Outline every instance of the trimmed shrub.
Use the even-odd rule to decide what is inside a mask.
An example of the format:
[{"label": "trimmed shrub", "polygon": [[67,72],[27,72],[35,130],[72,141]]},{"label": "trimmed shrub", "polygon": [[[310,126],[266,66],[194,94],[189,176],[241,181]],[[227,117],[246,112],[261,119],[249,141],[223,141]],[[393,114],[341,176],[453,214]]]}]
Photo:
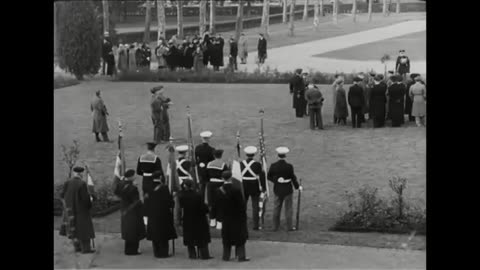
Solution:
[{"label": "trimmed shrub", "polygon": [[79,84],[79,82],[76,78],[68,76],[58,75],[54,75],[54,89],[57,89],[74,85]]}]

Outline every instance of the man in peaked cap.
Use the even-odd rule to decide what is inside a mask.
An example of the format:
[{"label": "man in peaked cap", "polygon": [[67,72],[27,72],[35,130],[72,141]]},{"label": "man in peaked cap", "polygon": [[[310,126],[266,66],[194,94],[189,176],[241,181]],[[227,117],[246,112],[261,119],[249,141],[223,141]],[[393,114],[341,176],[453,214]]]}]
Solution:
[{"label": "man in peaked cap", "polygon": [[139,242],[146,237],[145,225],[142,216],[143,206],[137,186],[135,184],[135,170],[131,169],[125,172],[123,181],[118,184],[115,193],[121,200],[121,235],[123,240],[125,241],[124,250],[124,255],[140,255],[139,248]]},{"label": "man in peaked cap", "polygon": [[403,78],[404,79],[405,79],[407,74],[410,73],[410,61],[408,57],[408,56],[405,55],[405,50],[401,49],[403,50],[399,50],[399,56],[397,57],[396,64],[396,73],[400,74]]},{"label": "man in peaked cap", "polygon": [[[161,160],[155,153],[156,142],[148,142],[146,144],[147,148],[147,152],[143,154],[138,158],[137,167],[136,173],[143,177],[142,182],[142,186],[143,196],[149,193],[153,188],[153,179],[154,181],[153,174],[155,172],[160,172],[162,178],[164,177]],[[145,205],[145,208],[148,208],[148,199],[144,201]]]},{"label": "man in peaked cap", "polygon": [[213,155],[214,148],[209,145],[209,142],[212,135],[212,131],[204,131],[200,133],[202,141],[203,142],[195,147],[195,157],[198,168],[199,181],[201,194],[203,199],[205,199],[206,186],[208,182],[207,169],[206,167],[209,162],[215,159]]},{"label": "man in peaked cap", "polygon": [[294,188],[302,190],[302,188],[299,184],[295,175],[293,165],[285,161],[286,155],[290,150],[286,147],[278,147],[276,150],[279,160],[271,165],[267,175],[268,180],[274,183],[274,199],[273,222],[273,231],[279,230],[281,209],[284,202],[285,202],[285,213],[288,231],[293,231],[297,229],[292,225],[293,209],[293,192],[292,183]]},{"label": "man in peaked cap", "polygon": [[261,163],[253,159],[258,149],[254,146],[248,146],[244,149],[247,159],[243,160],[240,164],[244,194],[245,196],[245,201],[246,205],[250,196],[252,199],[252,210],[253,226],[253,230],[259,230],[259,214],[260,210],[259,208],[260,194],[266,191],[266,186],[265,173],[263,172]]},{"label": "man in peaked cap", "polygon": [[228,165],[222,160],[223,152],[225,152],[221,149],[214,149],[213,154],[215,159],[209,162],[206,167],[208,183],[207,181],[207,197],[208,205],[210,209],[210,226],[215,228],[217,224],[216,217],[216,207],[214,197],[213,199],[215,190],[222,186],[224,184],[224,180],[221,176],[224,171],[228,170]]},{"label": "man in peaked cap", "polygon": [[59,195],[65,202],[66,211],[68,219],[67,224],[68,234],[68,238],[73,239],[75,252],[89,253],[93,253],[96,251],[91,248],[91,239],[95,238],[93,223],[90,213],[92,206],[92,199],[88,191],[87,184],[83,179],[82,181],[84,168],[82,167],[75,167],[73,170],[73,177],[65,182],[62,193]]}]

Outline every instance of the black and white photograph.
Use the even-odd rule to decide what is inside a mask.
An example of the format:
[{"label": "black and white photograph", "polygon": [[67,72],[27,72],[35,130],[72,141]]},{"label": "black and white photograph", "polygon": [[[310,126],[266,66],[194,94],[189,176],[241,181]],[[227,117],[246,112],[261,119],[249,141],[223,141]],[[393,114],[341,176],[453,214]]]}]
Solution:
[{"label": "black and white photograph", "polygon": [[54,269],[426,269],[427,192],[426,145],[426,62],[427,0],[127,0],[53,1],[54,47],[53,138],[54,232]]}]

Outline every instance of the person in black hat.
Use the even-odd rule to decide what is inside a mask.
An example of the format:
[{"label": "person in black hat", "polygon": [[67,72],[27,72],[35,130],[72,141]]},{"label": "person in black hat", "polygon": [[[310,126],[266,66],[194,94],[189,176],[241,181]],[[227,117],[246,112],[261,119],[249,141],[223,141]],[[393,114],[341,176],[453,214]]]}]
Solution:
[{"label": "person in black hat", "polygon": [[387,94],[389,110],[392,122],[392,127],[399,127],[403,124],[404,120],[404,99],[406,92],[406,88],[402,81],[403,79],[403,75],[392,75],[393,84],[388,88]]},{"label": "person in black hat", "polygon": [[93,119],[93,123],[92,132],[95,134],[96,142],[100,142],[99,133],[102,135],[104,142],[111,142],[108,136],[109,129],[107,121],[108,112],[101,95],[100,89],[95,93],[95,97],[91,103],[91,108]]},{"label": "person in black hat", "polygon": [[405,55],[405,49],[404,51],[403,49],[399,51],[399,56],[397,57],[396,64],[396,72],[401,75],[403,79],[406,79],[406,76],[409,72],[410,74],[410,61],[408,57],[408,56]]},{"label": "person in black hat", "polygon": [[125,172],[123,181],[121,181],[116,187],[115,193],[121,200],[121,234],[122,238],[125,242],[124,251],[124,255],[137,255],[141,254],[139,251],[139,242],[146,237],[145,225],[143,219],[143,204],[140,198],[139,191],[135,183],[135,170],[131,169]]},{"label": "person in black hat", "polygon": [[207,197],[208,205],[210,208],[210,227],[216,227],[216,207],[215,202],[213,198],[215,192],[219,187],[223,185],[224,181],[221,176],[224,171],[228,170],[227,164],[222,160],[222,156],[224,151],[221,149],[214,149],[213,154],[215,159],[209,162],[206,167],[208,183],[207,181]]},{"label": "person in black hat", "polygon": [[207,216],[209,210],[206,204],[202,200],[202,196],[194,190],[194,183],[192,179],[188,179],[183,182],[184,188],[180,193],[179,198],[179,203],[183,213],[181,217],[183,230],[183,243],[188,249],[188,255],[190,259],[195,259],[199,258],[205,260],[214,258],[210,256],[208,245],[211,241],[210,232]]},{"label": "person in black hat", "polygon": [[351,109],[352,119],[352,124],[353,128],[360,128],[361,126],[361,118],[362,110],[365,104],[363,88],[359,86],[359,82],[363,80],[359,77],[355,77],[354,79],[354,83],[350,88],[348,92],[348,103]]},{"label": "person in black hat", "polygon": [[166,185],[164,176],[162,171],[156,171],[153,175],[152,187],[148,194],[149,207],[146,207],[147,239],[148,240],[152,241],[153,250],[155,258],[165,258],[170,257],[169,252],[169,240],[176,239],[177,236],[174,225],[173,214],[174,202],[173,197],[169,190],[168,185]]},{"label": "person in black hat", "polygon": [[72,178],[66,181],[63,187],[63,191],[59,196],[64,200],[68,219],[67,228],[68,238],[73,239],[75,252],[89,253],[93,253],[96,251],[91,248],[91,240],[95,238],[94,228],[90,212],[92,205],[92,201],[93,197],[88,192],[87,184],[83,179],[83,175],[84,167],[75,167],[73,170],[73,174]]},{"label": "person in black hat", "polygon": [[383,80],[383,75],[377,74],[374,79],[374,85],[371,91],[370,96],[370,103],[371,111],[373,118],[373,122],[374,128],[383,127],[385,123],[386,100],[386,96],[387,86]]},{"label": "person in black hat", "polygon": [[296,69],[294,75],[291,79],[289,83],[290,94],[292,95],[293,101],[293,108],[295,109],[296,115],[297,118],[301,118],[304,116],[305,110],[305,105],[306,103],[304,95],[305,93],[305,82],[302,76],[302,69]]},{"label": "person in black hat", "polygon": [[222,177],[225,182],[216,192],[216,204],[218,207],[218,213],[217,217],[222,224],[221,235],[222,235],[223,253],[222,259],[226,262],[230,260],[232,246],[234,245],[239,262],[249,261],[250,259],[246,257],[245,245],[248,238],[247,216],[246,211],[246,205],[242,195],[241,189],[236,187],[232,184],[232,172],[228,170],[222,173]]}]

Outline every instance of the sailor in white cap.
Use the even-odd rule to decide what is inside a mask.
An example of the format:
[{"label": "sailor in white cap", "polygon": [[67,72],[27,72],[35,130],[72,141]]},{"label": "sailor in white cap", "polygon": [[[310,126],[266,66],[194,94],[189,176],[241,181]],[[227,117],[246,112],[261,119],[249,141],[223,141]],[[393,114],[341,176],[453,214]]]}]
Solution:
[{"label": "sailor in white cap", "polygon": [[203,142],[195,147],[195,154],[196,164],[198,167],[198,173],[199,177],[200,189],[202,195],[202,199],[205,200],[205,194],[206,186],[208,182],[208,179],[206,167],[209,162],[214,160],[213,152],[215,149],[209,145],[209,140],[212,135],[212,131],[204,131],[200,133],[200,135]]},{"label": "sailor in white cap", "polygon": [[213,154],[215,159],[207,164],[206,169],[207,167],[207,176],[208,180],[207,187],[207,197],[208,205],[210,208],[209,216],[210,218],[210,227],[217,227],[217,208],[215,204],[214,195],[215,191],[223,185],[225,181],[222,178],[222,173],[229,169],[226,163],[222,160],[223,152],[225,152],[221,149],[214,149]]},{"label": "sailor in white cap", "polygon": [[293,192],[292,183],[294,188],[302,190],[302,187],[300,186],[294,173],[294,169],[292,164],[285,162],[286,155],[290,150],[286,147],[277,147],[276,150],[279,160],[271,165],[267,175],[268,180],[274,183],[274,200],[273,221],[274,231],[278,230],[280,222],[280,214],[283,202],[285,202],[285,213],[288,231],[293,231],[297,229],[292,225],[293,209]]},{"label": "sailor in white cap", "polygon": [[253,159],[257,151],[257,147],[253,146],[248,146],[244,149],[247,159],[242,161],[240,165],[242,176],[242,180],[245,197],[245,201],[246,205],[250,196],[252,199],[252,208],[253,226],[253,230],[259,230],[259,213],[260,209],[259,206],[260,194],[265,192],[266,188],[265,173],[263,172],[261,163]]}]

